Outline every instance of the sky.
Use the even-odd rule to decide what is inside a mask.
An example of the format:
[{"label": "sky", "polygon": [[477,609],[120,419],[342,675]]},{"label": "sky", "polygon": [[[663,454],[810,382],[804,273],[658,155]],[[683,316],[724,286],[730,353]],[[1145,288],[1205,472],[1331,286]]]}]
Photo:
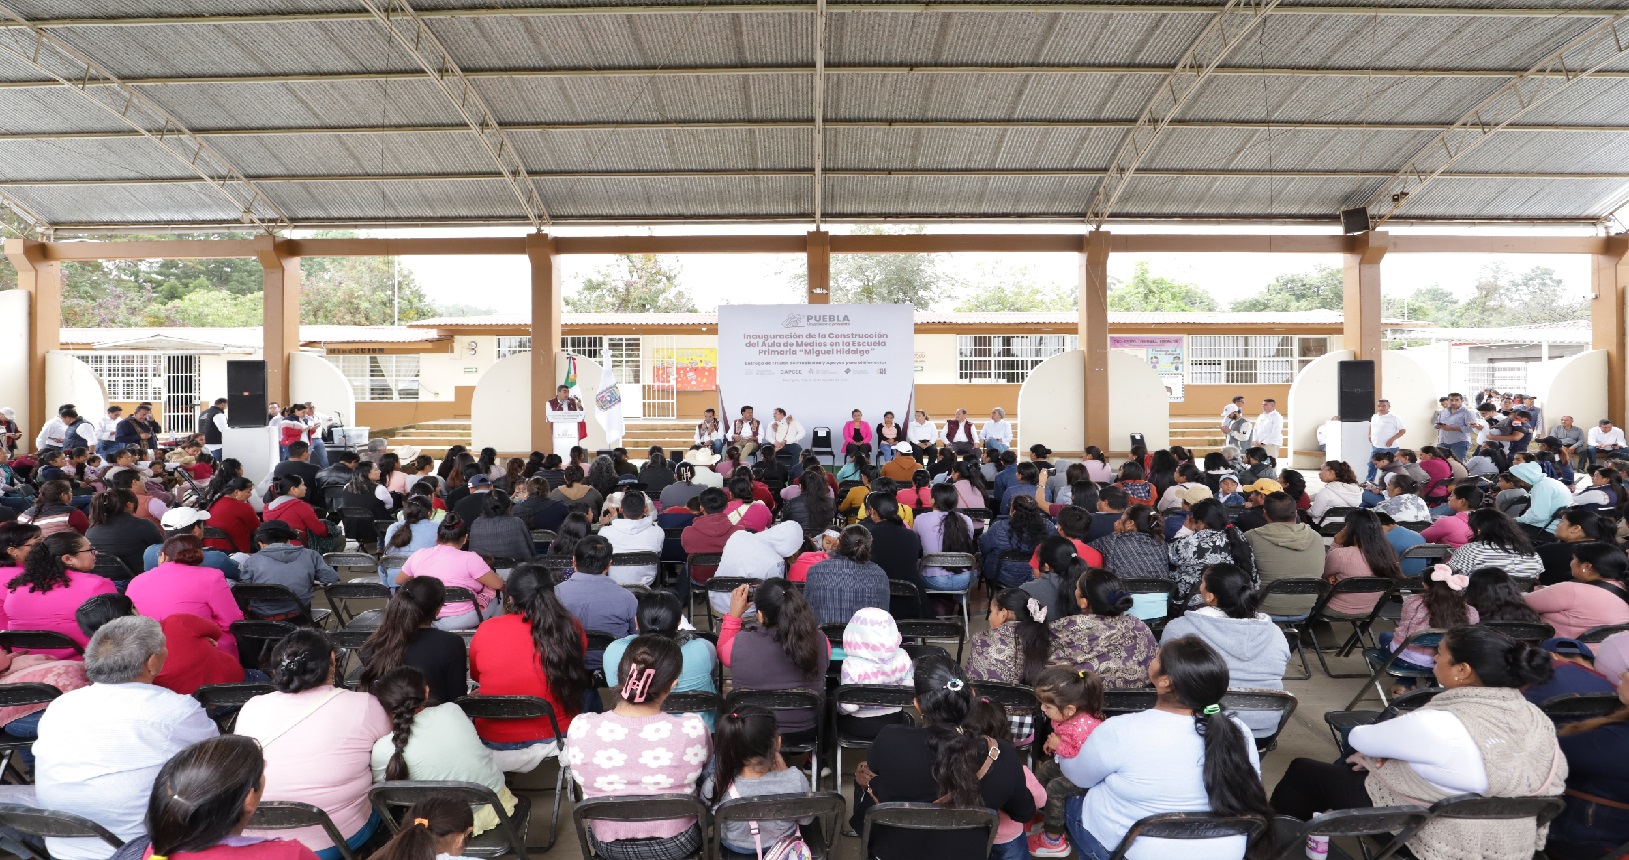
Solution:
[{"label": "sky", "polygon": [[[1109,258],[1110,277],[1129,278],[1137,261],[1146,260],[1153,274],[1200,285],[1214,295],[1224,308],[1232,302],[1255,294],[1277,275],[1310,270],[1318,263],[1340,266],[1339,256],[1275,254],[1114,254]],[[1381,266],[1384,293],[1397,296],[1437,283],[1462,297],[1469,296],[1480,269],[1499,262],[1517,273],[1539,265],[1553,268],[1571,294],[1586,298],[1590,292],[1590,259],[1585,255],[1507,255],[1401,254],[1388,256]],[[528,303],[528,269],[525,257],[405,257],[401,259],[437,305],[470,305],[508,313],[524,313]],[[730,301],[801,302],[801,292],[791,285],[788,275],[802,270],[802,255],[683,255],[681,282],[704,312]],[[980,270],[1026,268],[1039,283],[1074,284],[1077,258],[1066,254],[944,254],[946,272],[969,276]],[[801,233],[796,225],[677,225],[647,228],[557,227],[552,235],[705,234]],[[928,226],[927,232],[1033,233],[1080,232],[1082,227],[1069,225],[954,224]],[[1581,230],[1435,227],[1391,229],[1392,233],[1581,235]],[[612,260],[608,256],[563,256],[563,279],[569,296],[582,279]],[[378,236],[521,235],[523,228],[408,229],[369,231]],[[1252,232],[1245,226],[1163,225],[1156,227],[1114,226],[1116,232],[1176,232],[1218,234]],[[1331,228],[1266,224],[1259,229],[1286,234],[1329,233]],[[845,225],[828,225],[833,233],[847,232]]]}]

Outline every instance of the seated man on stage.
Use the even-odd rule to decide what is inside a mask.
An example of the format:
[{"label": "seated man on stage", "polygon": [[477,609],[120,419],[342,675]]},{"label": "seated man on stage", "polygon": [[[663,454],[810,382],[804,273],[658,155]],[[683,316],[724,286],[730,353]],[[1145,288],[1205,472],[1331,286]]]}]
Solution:
[{"label": "seated man on stage", "polygon": [[724,429],[717,417],[714,409],[710,408],[704,410],[703,420],[696,425],[696,429],[693,439],[693,444],[708,447],[716,454],[721,454],[725,446],[725,438]]},{"label": "seated man on stage", "polygon": [[906,439],[911,445],[913,457],[924,462],[940,438],[939,428],[924,410],[915,410],[913,421],[908,426]]},{"label": "seated man on stage", "polygon": [[851,414],[851,420],[844,425],[842,431],[841,444],[846,455],[851,456],[856,453],[861,453],[869,457],[872,451],[873,435],[872,429],[863,419],[862,410],[854,409]]},{"label": "seated man on stage", "polygon": [[971,453],[977,449],[977,435],[965,409],[957,409],[952,419],[947,420],[943,434],[946,444],[958,454],[964,455]]},{"label": "seated man on stage", "polygon": [[795,464],[802,449],[801,442],[806,432],[802,425],[782,408],[776,408],[773,412],[773,421],[764,429],[763,447],[773,449],[771,456],[777,456],[783,451],[788,452]]},{"label": "seated man on stage", "polygon": [[[733,422],[728,443],[738,448],[743,457],[750,457],[758,451],[760,444],[761,422],[754,417],[754,409],[750,405],[740,409],[740,417]],[[715,448],[715,453],[723,452]]]},{"label": "seated man on stage", "polygon": [[1012,442],[1012,431],[1010,426],[1004,419],[1004,409],[997,407],[991,411],[990,420],[984,424],[979,433],[980,441],[984,447],[1000,452],[1008,451]]}]

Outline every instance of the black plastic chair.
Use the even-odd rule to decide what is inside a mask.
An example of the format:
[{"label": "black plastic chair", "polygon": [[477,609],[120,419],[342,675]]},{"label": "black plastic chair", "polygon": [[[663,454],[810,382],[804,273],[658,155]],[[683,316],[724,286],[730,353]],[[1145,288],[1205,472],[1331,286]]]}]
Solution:
[{"label": "black plastic chair", "polygon": [[1320,537],[1333,537],[1344,528],[1346,518],[1351,514],[1360,509],[1353,507],[1334,507],[1327,509],[1316,527]]},{"label": "black plastic chair", "polygon": [[229,630],[238,643],[240,662],[247,668],[263,669],[273,650],[284,637],[298,629],[295,625],[282,621],[244,620],[230,623]]},{"label": "black plastic chair", "polygon": [[820,630],[827,638],[832,649],[838,649],[842,648],[843,639],[846,629],[846,623],[831,623],[821,625]]},{"label": "black plastic chair", "polygon": [[565,735],[561,732],[553,706],[544,699],[528,696],[467,696],[454,702],[472,719],[548,719],[557,752],[553,757],[557,767],[553,805],[547,842],[538,848],[546,852],[553,846],[557,838],[560,809],[566,785],[568,767],[564,755]]},{"label": "black plastic chair", "polygon": [[[351,689],[358,689],[362,665],[360,655],[360,651],[373,634],[373,631],[344,629],[327,633],[328,637],[335,650],[335,674],[344,686]],[[355,670],[350,665],[353,657],[357,658]]]},{"label": "black plastic chair", "polygon": [[[833,466],[836,462],[837,455],[833,447],[833,430],[829,427],[820,426],[812,429],[811,443],[808,450],[817,456],[827,456]],[[849,443],[845,440],[845,446]]]},{"label": "black plastic chair", "polygon": [[[1010,722],[1016,718],[1021,719],[1027,716],[1032,723],[1038,720],[1040,715],[1040,703],[1033,690],[1026,686],[983,681],[973,682],[976,693],[1002,709],[1006,714]],[[1033,733],[1029,743],[1020,743],[1015,739],[1015,747],[1019,749],[1028,749],[1033,743]]]},{"label": "black plastic chair", "polygon": [[[833,712],[841,717],[843,705],[902,708],[907,716],[914,707],[915,689],[907,686],[856,684],[839,686],[832,694]],[[844,749],[868,749],[872,744],[872,739],[855,737],[844,733],[839,723],[834,731],[835,737],[835,758],[834,773],[838,774],[839,785],[843,771],[842,761]]]},{"label": "black plastic chair", "polygon": [[0,630],[0,647],[7,651],[18,651],[71,650],[77,655],[83,655],[83,647],[66,635],[55,631],[33,630]]},{"label": "black plastic chair", "polygon": [[212,717],[222,733],[232,732],[239,709],[252,698],[274,692],[274,688],[270,684],[253,682],[236,682],[204,685],[196,689],[192,695],[207,711],[215,711],[217,716]]},{"label": "black plastic chair", "polygon": [[[1445,544],[1425,543],[1406,548],[1400,558],[1404,560],[1425,559],[1428,564],[1441,563],[1446,563],[1453,553],[1454,548]],[[1412,528],[1411,524],[1399,523],[1407,527]]]},{"label": "black plastic chair", "polygon": [[315,826],[323,829],[345,860],[356,860],[356,855],[346,843],[344,837],[325,811],[315,805],[294,801],[262,801],[250,819],[248,827],[255,830],[279,830],[298,829]]},{"label": "black plastic chair", "polygon": [[715,629],[717,623],[713,611],[711,597],[716,594],[722,596],[727,599],[736,588],[743,584],[752,586],[754,591],[763,580],[749,577],[714,577],[707,582],[704,588],[700,589],[706,608],[708,623],[706,629]]},{"label": "black plastic chair", "polygon": [[672,714],[696,713],[707,715],[716,715],[722,704],[722,699],[718,694],[705,691],[685,691],[670,693],[662,703],[662,712]]},{"label": "black plastic chair", "polygon": [[1324,721],[1331,732],[1336,744],[1342,751],[1341,758],[1349,757],[1354,752],[1346,741],[1350,731],[1355,727],[1374,724],[1392,719],[1402,714],[1412,712],[1430,701],[1441,692],[1441,688],[1430,688],[1411,692],[1396,698],[1381,711],[1329,710],[1324,715]]},{"label": "black plastic chair", "polygon": [[[1371,647],[1379,647],[1373,640],[1371,627],[1391,596],[1397,592],[1398,584],[1389,578],[1364,576],[1347,578],[1337,582],[1319,598],[1305,623],[1305,630],[1322,669],[1329,678],[1365,678],[1367,673],[1335,673],[1329,668],[1325,656],[1325,650],[1317,640],[1316,624],[1321,621],[1330,625],[1332,630],[1337,622],[1351,625],[1352,633],[1334,650],[1337,656],[1346,656],[1352,649],[1367,643]],[[1329,610],[1329,604],[1337,595],[1374,595],[1376,601],[1372,610],[1365,614],[1348,614]]]},{"label": "black plastic chair", "polygon": [[1172,812],[1148,816],[1136,822],[1128,831],[1111,855],[1110,860],[1123,860],[1135,841],[1142,837],[1168,839],[1213,839],[1234,836],[1243,836],[1252,841],[1270,826],[1270,821],[1254,816],[1221,816],[1206,812]]},{"label": "black plastic chair", "polygon": [[1429,811],[1433,819],[1442,818],[1480,820],[1512,820],[1533,819],[1538,827],[1543,827],[1560,814],[1564,807],[1562,797],[1552,796],[1518,797],[1487,797],[1475,794],[1461,794],[1442,799],[1431,805]]},{"label": "black plastic chair", "polygon": [[388,552],[380,556],[379,565],[382,569],[387,582],[394,585],[397,575],[401,572],[410,556],[405,554]]},{"label": "black plastic chair", "polygon": [[656,569],[660,574],[661,552],[646,551],[641,552],[613,553],[610,563],[610,568],[649,568]]},{"label": "black plastic chair", "polygon": [[550,545],[559,537],[555,531],[543,529],[532,529],[530,532],[531,539],[535,546],[542,546],[546,547]]},{"label": "black plastic chair", "polygon": [[1127,578],[1121,580],[1122,587],[1129,594],[1164,594],[1166,598],[1166,612],[1164,618],[1168,619],[1179,615],[1185,610],[1177,602],[1177,587],[1175,581],[1159,578]]},{"label": "black plastic chair", "polygon": [[1306,822],[1282,818],[1279,860],[1300,860],[1308,837],[1347,838],[1378,837],[1388,841],[1376,852],[1364,851],[1366,860],[1388,860],[1398,854],[1419,829],[1429,821],[1430,813],[1421,806],[1393,806],[1328,811],[1314,820]]},{"label": "black plastic chair", "polygon": [[[51,685],[43,683],[17,683],[0,685],[0,708],[5,708],[48,703],[61,695],[61,691]],[[31,748],[33,740],[0,734],[0,775],[11,769],[19,778],[19,782],[27,782],[20,771],[11,768],[14,752]]]},{"label": "black plastic chair", "polygon": [[956,662],[961,662],[966,636],[966,628],[961,622],[953,619],[906,619],[897,621],[896,625],[903,640],[927,644],[931,641],[956,641]]},{"label": "black plastic chair", "polygon": [[444,598],[445,604],[451,604],[461,602],[475,603],[475,595],[471,590],[463,587],[453,586],[444,586]]},{"label": "black plastic chair", "polygon": [[915,612],[911,613],[894,613],[896,618],[908,618],[913,615],[919,617],[925,614],[927,607],[922,591],[915,583],[904,580],[890,578],[888,582],[891,601],[896,600],[914,601]]},{"label": "black plastic chair", "polygon": [[1481,621],[1481,626],[1496,630],[1517,641],[1536,646],[1540,643],[1554,637],[1555,633],[1554,628],[1548,624],[1540,623],[1505,621]]},{"label": "black plastic chair", "polygon": [[758,795],[725,800],[714,812],[709,854],[715,860],[722,860],[728,855],[721,838],[727,824],[772,821],[799,821],[805,818],[814,818],[809,825],[800,825],[800,832],[814,860],[823,860],[831,855],[834,840],[847,806],[847,799],[839,792],[812,792],[801,794]]},{"label": "black plastic chair", "polygon": [[[230,584],[232,595],[244,614],[252,620],[258,620],[252,614],[252,601],[275,601],[281,603],[293,603],[298,606],[304,606],[293,590],[283,585],[271,583],[248,583],[239,582]],[[306,607],[315,626],[321,628],[326,627],[326,623],[333,615],[331,610]]]},{"label": "black plastic chair", "polygon": [[[100,839],[115,850],[123,847],[124,843],[104,827],[89,819],[75,814],[29,806],[12,804],[0,804],[0,825],[23,834],[44,838],[83,838]],[[24,841],[12,840],[32,860],[52,860],[45,852],[37,852]]]},{"label": "black plastic chair", "polygon": [[350,622],[345,625],[345,630],[362,630],[371,631],[377,629],[380,625],[384,609],[371,609],[358,614],[352,618]]},{"label": "black plastic chair", "polygon": [[726,697],[721,710],[733,710],[744,705],[754,705],[773,711],[810,711],[814,716],[814,740],[799,744],[788,744],[783,739],[781,749],[784,754],[808,754],[810,785],[819,789],[819,752],[824,735],[825,716],[823,699],[819,694],[806,690],[791,690],[777,691],[736,689]]},{"label": "black plastic chair", "polygon": [[1104,709],[1106,716],[1110,717],[1151,710],[1157,704],[1157,693],[1151,689],[1135,689],[1133,690],[1106,690],[1104,694]]},{"label": "black plastic chair", "polygon": [[988,809],[952,808],[930,803],[907,803],[894,802],[876,804],[867,810],[863,820],[861,836],[862,857],[876,857],[870,846],[874,827],[889,827],[910,830],[939,831],[969,831],[969,839],[974,831],[982,831],[984,846],[977,856],[985,856],[989,854],[998,824],[997,813]]},{"label": "black plastic chair", "polygon": [[368,553],[358,552],[336,551],[323,554],[324,561],[331,567],[338,571],[345,569],[376,571],[379,563],[378,559]]},{"label": "black plastic chair", "polygon": [[373,600],[389,601],[391,594],[389,588],[377,582],[345,582],[328,585],[323,589],[326,598],[334,612],[340,627],[348,625],[359,614],[352,611],[348,601]]},{"label": "black plastic chair", "polygon": [[249,552],[246,548],[237,546],[230,534],[218,527],[204,525],[202,529],[202,536],[205,541],[213,540],[224,541],[230,549],[230,552]]},{"label": "black plastic chair", "polygon": [[1296,615],[1272,615],[1272,619],[1286,634],[1293,649],[1300,657],[1303,667],[1303,673],[1295,676],[1285,675],[1284,680],[1311,680],[1312,672],[1303,642],[1303,629],[1310,617],[1312,609],[1328,589],[1328,583],[1320,577],[1305,578],[1287,578],[1271,580],[1259,593],[1263,604],[1271,597],[1312,597],[1307,613]]},{"label": "black plastic chair", "polygon": [[1622,708],[1622,704],[1615,693],[1575,693],[1553,697],[1540,704],[1540,709],[1558,725],[1566,723],[1609,716]]},{"label": "black plastic chair", "polygon": [[927,595],[953,595],[960,607],[964,627],[971,627],[970,614],[969,595],[973,585],[978,579],[978,567],[976,555],[970,553],[940,552],[925,554],[922,559],[922,566],[942,569],[953,572],[965,572],[970,574],[967,586],[961,589],[940,589],[928,588],[923,591]]},{"label": "black plastic chair", "polygon": [[527,860],[526,838],[529,821],[529,807],[524,816],[517,818],[507,813],[495,792],[487,786],[474,782],[405,780],[380,782],[369,789],[369,801],[392,834],[399,832],[398,810],[404,810],[422,799],[441,797],[464,800],[472,806],[489,806],[499,818],[498,826],[468,840],[462,854],[469,857],[494,858],[511,852],[521,860]]},{"label": "black plastic chair", "polygon": [[706,855],[706,834],[709,829],[711,814],[705,805],[693,794],[660,794],[590,798],[578,801],[572,814],[580,844],[581,860],[606,860],[594,850],[589,825],[593,821],[640,822],[695,818],[703,836],[702,842],[693,858],[699,860]]},{"label": "black plastic chair", "polygon": [[1269,736],[1254,738],[1258,752],[1264,754],[1276,748],[1276,741],[1296,710],[1298,702],[1294,695],[1284,691],[1254,690],[1250,691],[1229,691],[1223,695],[1220,704],[1225,710],[1237,712],[1269,712],[1277,714],[1277,727]]},{"label": "black plastic chair", "polygon": [[1599,626],[1587,630],[1578,636],[1579,641],[1589,644],[1598,644],[1616,633],[1629,632],[1629,624],[1616,624]]},{"label": "black plastic chair", "polygon": [[123,561],[117,556],[97,551],[96,558],[96,563],[92,571],[113,581],[121,583],[128,582],[135,575]]},{"label": "black plastic chair", "polygon": [[1366,697],[1368,688],[1371,684],[1378,693],[1382,706],[1389,703],[1383,679],[1389,677],[1410,678],[1435,684],[1433,668],[1418,666],[1402,659],[1404,654],[1412,647],[1437,649],[1447,631],[1440,629],[1428,629],[1414,632],[1395,650],[1387,652],[1378,649],[1365,653],[1365,659],[1374,669],[1368,680],[1344,709],[1351,710]]}]

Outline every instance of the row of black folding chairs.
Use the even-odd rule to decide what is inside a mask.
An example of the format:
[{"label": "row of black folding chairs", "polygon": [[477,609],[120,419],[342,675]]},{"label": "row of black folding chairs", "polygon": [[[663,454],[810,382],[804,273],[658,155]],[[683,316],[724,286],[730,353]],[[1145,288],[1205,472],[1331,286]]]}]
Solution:
[{"label": "row of black folding chairs", "polygon": [[[1351,730],[1357,727],[1385,722],[1418,709],[1442,692],[1442,688],[1433,687],[1411,691],[1394,699],[1379,711],[1342,709],[1326,711],[1324,720],[1336,744],[1341,748],[1343,759],[1356,751],[1350,747],[1348,739]],[[1556,696],[1541,703],[1537,706],[1557,725],[1609,716],[1621,709],[1622,705],[1615,693],[1575,693]]]}]

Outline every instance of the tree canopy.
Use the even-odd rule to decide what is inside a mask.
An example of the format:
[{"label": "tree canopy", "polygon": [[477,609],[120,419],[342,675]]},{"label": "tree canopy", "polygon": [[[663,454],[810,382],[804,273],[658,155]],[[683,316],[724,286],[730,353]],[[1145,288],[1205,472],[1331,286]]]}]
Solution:
[{"label": "tree canopy", "polygon": [[960,301],[953,307],[956,312],[1072,312],[1077,308],[1077,291],[1072,287],[1039,281],[1028,267],[1016,267],[1009,269],[981,269],[977,276],[970,279]]},{"label": "tree canopy", "polygon": [[678,283],[682,270],[676,259],[649,254],[621,254],[579,283],[574,291],[568,293],[563,299],[565,309],[572,312],[625,313],[696,312],[694,298]]},{"label": "tree canopy", "polygon": [[[920,310],[927,310],[948,296],[954,283],[942,270],[939,255],[925,254],[832,254],[830,266],[831,301],[835,303],[879,304],[909,304]],[[923,233],[923,227],[896,227],[883,225],[863,227],[856,230],[854,235],[898,235]],[[807,271],[800,266],[789,276],[798,289],[799,299],[807,292]]]},{"label": "tree canopy", "polygon": [[1257,295],[1231,303],[1231,310],[1243,312],[1286,312],[1324,309],[1339,310],[1343,307],[1344,273],[1338,268],[1318,263],[1311,272],[1300,272],[1281,275],[1274,279]]},{"label": "tree canopy", "polygon": [[1173,312],[1197,312],[1218,310],[1217,301],[1200,286],[1150,274],[1147,262],[1139,260],[1135,265],[1133,277],[1121,284],[1112,285],[1108,293],[1108,309],[1114,311]]}]

